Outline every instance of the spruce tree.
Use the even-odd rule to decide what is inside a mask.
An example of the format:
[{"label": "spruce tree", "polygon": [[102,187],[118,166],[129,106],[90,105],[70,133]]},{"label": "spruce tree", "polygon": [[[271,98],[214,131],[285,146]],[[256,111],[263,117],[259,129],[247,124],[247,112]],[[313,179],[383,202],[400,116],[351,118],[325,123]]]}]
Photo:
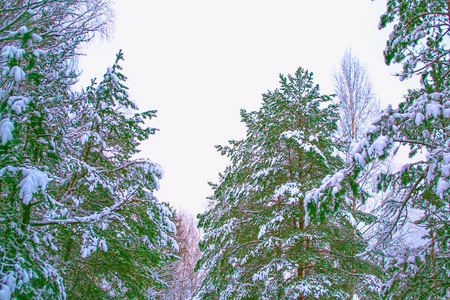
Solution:
[{"label": "spruce tree", "polygon": [[124,83],[126,77],[122,74],[120,63],[124,55],[119,51],[114,65],[108,69],[102,81],[97,85],[93,83],[85,92],[75,97],[69,112],[71,122],[65,146],[66,153],[60,178],[64,178],[54,192],[58,196],[58,200],[70,206],[62,219],[43,221],[47,224],[57,223],[70,224],[64,228],[64,238],[61,245],[64,256],[64,277],[68,282],[68,296],[72,299],[82,299],[89,295],[104,299],[109,297],[118,299],[125,297],[139,299],[146,299],[156,287],[163,285],[159,277],[152,271],[169,260],[173,255],[163,249],[167,246],[176,246],[176,242],[170,235],[175,232],[175,227],[171,220],[171,212],[152,195],[152,191],[159,188],[159,180],[163,175],[163,171],[159,165],[147,159],[133,159],[133,155],[138,153],[137,146],[156,130],[143,127],[145,119],[155,117],[155,111],[136,113],[137,107],[129,98],[127,89]]}]

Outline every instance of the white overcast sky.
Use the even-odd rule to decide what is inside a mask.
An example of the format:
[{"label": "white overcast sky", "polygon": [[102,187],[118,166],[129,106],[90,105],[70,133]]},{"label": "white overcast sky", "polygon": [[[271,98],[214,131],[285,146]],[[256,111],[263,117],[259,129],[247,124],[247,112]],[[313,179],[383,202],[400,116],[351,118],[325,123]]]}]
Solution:
[{"label": "white overcast sky", "polygon": [[332,77],[333,69],[337,67],[346,49],[351,47],[352,51],[366,66],[383,107],[390,103],[395,105],[400,102],[407,89],[413,87],[418,83],[401,83],[392,75],[400,66],[385,66],[382,54],[390,30],[377,30],[379,18],[385,10],[385,1],[351,0],[168,0],[161,1],[116,0],[114,7],[116,14],[115,29],[112,39],[91,44],[80,64],[84,72],[80,83],[85,87],[94,76],[100,79],[107,67],[112,64],[119,49],[123,49],[125,59],[123,72],[128,78],[127,84],[132,100],[136,102],[141,110],[158,110],[158,118],[150,122],[151,127],[156,127],[161,130],[142,145],[142,155],[162,165],[165,171],[160,190],[156,194],[160,201],[169,202],[177,209],[185,209],[195,214],[202,212],[206,204],[206,199],[211,193],[207,181],[217,182],[219,172],[223,171],[228,161],[215,151],[214,145],[225,144],[231,139],[245,138],[245,126],[240,122],[239,109],[257,110],[261,102],[261,94],[278,87],[279,74],[293,73],[300,66],[314,72],[314,81],[320,85],[322,93],[333,93]]}]

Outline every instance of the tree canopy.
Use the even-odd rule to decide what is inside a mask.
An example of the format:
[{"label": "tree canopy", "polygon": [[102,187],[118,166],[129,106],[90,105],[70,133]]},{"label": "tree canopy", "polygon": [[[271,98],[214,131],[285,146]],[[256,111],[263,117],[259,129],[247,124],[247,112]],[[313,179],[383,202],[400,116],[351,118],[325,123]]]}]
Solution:
[{"label": "tree canopy", "polygon": [[[409,152],[410,161],[397,160],[400,167],[378,172],[376,189],[387,194],[380,208],[381,213],[379,221],[382,225],[376,243],[366,250],[369,251],[384,246],[385,257],[382,264],[388,271],[388,279],[379,293],[390,299],[414,299],[447,298],[450,294],[447,277],[449,266],[448,256],[449,204],[448,140],[449,111],[449,56],[450,52],[448,42],[450,21],[449,17],[450,9],[448,1],[434,1],[388,1],[386,13],[381,17],[380,28],[385,28],[390,22],[395,24],[384,52],[386,63],[403,63],[403,69],[398,75],[401,80],[420,75],[422,87],[414,90],[410,90],[398,108],[388,107],[372,123],[361,138],[352,144],[350,150],[351,156],[346,167],[323,181],[320,187],[309,192],[306,198],[314,212],[324,207],[333,206],[343,200],[329,191],[341,189],[355,191],[355,176],[370,163],[395,156],[403,149]],[[423,234],[397,247],[388,244],[393,239],[404,234],[404,229],[416,229]]]},{"label": "tree canopy", "polygon": [[[362,239],[352,239],[352,226],[343,214],[326,220],[320,225],[305,224],[305,193],[320,182],[323,177],[339,167],[342,163],[337,150],[333,134],[337,128],[338,111],[336,105],[330,105],[331,97],[319,94],[319,87],[313,83],[312,72],[299,68],[294,75],[280,76],[280,88],[264,94],[261,109],[253,112],[241,111],[242,120],[247,128],[247,137],[240,141],[231,141],[229,146],[217,146],[219,151],[230,158],[231,164],[221,176],[219,184],[213,186],[215,194],[211,198],[211,208],[201,215],[199,226],[205,230],[205,235],[200,244],[204,253],[197,266],[205,271],[205,277],[196,295],[197,299],[305,299],[323,297],[348,298],[352,266],[357,265],[369,268],[370,262],[347,255],[352,245],[359,249],[364,245]],[[338,233],[341,239],[335,238]]]},{"label": "tree canopy", "polygon": [[95,298],[147,298],[151,296],[153,287],[162,284],[152,270],[168,261],[173,255],[163,250],[166,245],[177,246],[171,235],[176,233],[170,212],[152,195],[163,175],[162,167],[147,159],[133,159],[140,142],[148,138],[156,130],[145,126],[145,120],[155,116],[155,111],[137,113],[137,107],[129,98],[120,65],[123,55],[120,51],[117,59],[99,84],[93,83],[85,91],[75,92],[72,88],[78,77],[76,68],[77,50],[82,43],[90,41],[95,34],[108,31],[109,4],[103,1],[56,1],[43,0],[30,2],[18,1],[3,1],[0,5],[0,141],[0,264],[0,299],[84,299],[88,296]]}]

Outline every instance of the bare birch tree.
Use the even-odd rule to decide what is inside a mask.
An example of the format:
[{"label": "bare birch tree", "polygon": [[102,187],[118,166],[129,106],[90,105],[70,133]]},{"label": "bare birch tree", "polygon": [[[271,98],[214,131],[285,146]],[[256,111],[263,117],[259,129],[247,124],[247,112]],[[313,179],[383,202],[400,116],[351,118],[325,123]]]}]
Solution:
[{"label": "bare birch tree", "polygon": [[365,127],[371,120],[379,110],[379,106],[376,100],[376,95],[374,91],[373,86],[367,71],[363,64],[351,53],[351,50],[347,50],[344,55],[341,61],[339,70],[334,72],[333,76],[335,89],[336,94],[340,103],[340,124],[339,129],[343,138],[347,141],[356,140],[362,133]]},{"label": "bare birch tree", "polygon": [[181,259],[173,262],[166,270],[165,279],[167,282],[167,287],[161,291],[161,299],[170,300],[176,300],[189,299],[200,284],[201,279],[201,271],[194,272],[197,261],[200,257],[201,254],[199,249],[200,231],[197,227],[197,222],[191,214],[185,211],[176,211],[174,220],[177,230],[175,238],[179,246],[179,250],[176,254]]},{"label": "bare birch tree", "polygon": [[[339,132],[341,137],[346,144],[344,149],[344,155],[348,157],[350,143],[357,140],[362,136],[367,125],[369,124],[379,111],[379,107],[370,77],[365,67],[352,53],[350,49],[347,49],[341,61],[339,70],[335,71],[333,75],[335,90],[339,103],[340,109]],[[354,196],[349,196],[346,204],[352,216],[353,240],[356,240],[358,231],[357,228],[370,228],[371,225],[359,219],[357,215],[371,210],[364,207],[365,201]],[[359,175],[358,181],[365,191],[370,190],[371,182],[371,178],[380,165],[372,165],[371,169]],[[349,300],[352,300],[354,296],[361,287],[361,283],[357,278],[352,275],[352,279],[349,288]],[[357,255],[356,249],[352,247],[352,254]],[[356,274],[356,269],[351,270]]]}]

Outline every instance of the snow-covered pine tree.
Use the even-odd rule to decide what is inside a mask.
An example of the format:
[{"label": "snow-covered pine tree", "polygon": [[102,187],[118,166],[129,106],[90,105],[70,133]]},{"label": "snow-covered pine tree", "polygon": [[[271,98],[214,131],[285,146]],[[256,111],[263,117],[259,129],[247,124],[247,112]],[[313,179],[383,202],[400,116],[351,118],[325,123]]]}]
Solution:
[{"label": "snow-covered pine tree", "polygon": [[202,256],[197,267],[206,273],[201,286],[196,292],[195,299],[304,299],[325,298],[348,299],[352,269],[370,270],[370,264],[349,254],[352,248],[363,250],[365,246],[359,235],[354,240],[351,224],[343,214],[326,219],[321,225],[306,224],[304,193],[319,183],[321,179],[341,166],[341,161],[337,154],[333,134],[336,130],[337,110],[336,105],[328,105],[331,97],[319,94],[319,87],[313,83],[312,74],[300,67],[293,76],[280,76],[281,88],[263,94],[262,107],[257,111],[251,112],[241,111],[242,120],[247,126],[247,137],[240,141],[231,141],[229,146],[218,146],[219,151],[230,158],[231,163],[221,175],[219,184],[213,186],[214,194],[211,198],[211,207],[200,218],[200,227],[206,231],[201,243]]},{"label": "snow-covered pine tree", "polygon": [[[79,260],[101,248],[113,252],[117,244],[129,250],[129,264],[133,271],[148,275],[149,262],[157,264],[166,259],[165,255],[154,248],[154,244],[163,244],[171,239],[167,234],[174,230],[168,212],[151,196],[162,174],[160,167],[149,161],[131,159],[139,142],[151,133],[150,129],[141,128],[145,116],[152,116],[152,112],[128,116],[119,106],[134,108],[126,95],[113,88],[123,80],[114,65],[107,80],[90,95],[73,93],[70,89],[77,77],[74,66],[79,45],[90,40],[96,33],[106,30],[110,13],[105,1],[63,0],[42,1],[1,1],[0,6],[0,228],[0,299],[20,298],[66,299],[64,276],[70,273],[64,258],[69,235],[82,240],[78,244]],[[82,115],[79,102],[88,98],[91,102],[90,111]],[[114,121],[120,132],[107,132],[106,121]],[[94,136],[77,136],[77,131],[87,129]],[[143,249],[141,253],[151,256],[138,256],[132,247]],[[106,290],[113,280],[106,278],[102,285]],[[120,292],[136,291],[125,286]],[[97,283],[105,278],[98,276],[92,282]],[[106,122],[98,127],[101,115]],[[122,234],[124,240],[120,240],[115,234]],[[150,286],[138,286],[140,291]]]},{"label": "snow-covered pine tree", "polygon": [[[449,178],[450,174],[450,140],[449,136],[450,120],[450,44],[450,2],[442,0],[423,0],[419,1],[405,0],[388,0],[387,5],[387,12],[381,17],[380,28],[385,28],[390,22],[395,24],[384,52],[386,63],[403,63],[403,71],[398,74],[401,80],[416,76],[421,77],[421,88],[409,91],[404,101],[395,109],[390,106],[381,113],[358,142],[352,144],[349,165],[335,174],[324,179],[320,187],[308,193],[307,200],[310,210],[323,215],[328,208],[343,200],[330,191],[337,190],[357,191],[355,180],[356,175],[371,162],[385,159],[390,155],[399,164],[398,168],[378,174],[378,190],[388,192],[388,196],[382,205],[383,217],[380,221],[383,226],[377,244],[371,246],[367,252],[388,241],[392,238],[403,234],[407,244],[386,250],[385,266],[390,272],[390,277],[380,292],[388,299],[446,299],[450,297],[450,288],[448,284],[448,277],[450,270],[449,234],[450,224]],[[409,160],[399,156],[403,150],[409,152]],[[405,229],[414,230],[415,234],[405,235]]]}]

